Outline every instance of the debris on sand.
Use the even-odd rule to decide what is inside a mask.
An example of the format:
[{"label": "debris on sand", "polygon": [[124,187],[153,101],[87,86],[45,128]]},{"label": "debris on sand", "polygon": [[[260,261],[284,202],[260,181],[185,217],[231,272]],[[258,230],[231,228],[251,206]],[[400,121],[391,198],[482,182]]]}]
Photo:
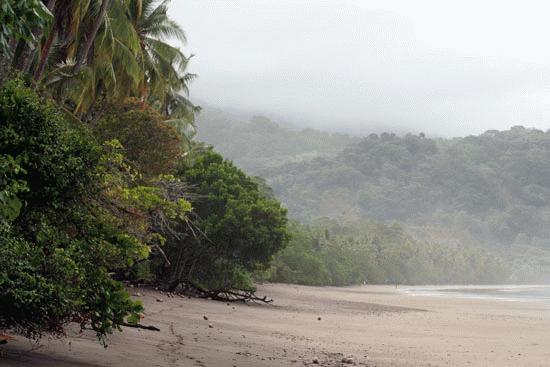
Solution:
[{"label": "debris on sand", "polygon": [[7,344],[8,342],[8,341],[16,339],[14,337],[6,334],[0,333],[0,345],[3,344]]},{"label": "debris on sand", "polygon": [[349,357],[346,357],[342,358],[342,363],[345,364],[355,364],[355,362],[353,358]]}]

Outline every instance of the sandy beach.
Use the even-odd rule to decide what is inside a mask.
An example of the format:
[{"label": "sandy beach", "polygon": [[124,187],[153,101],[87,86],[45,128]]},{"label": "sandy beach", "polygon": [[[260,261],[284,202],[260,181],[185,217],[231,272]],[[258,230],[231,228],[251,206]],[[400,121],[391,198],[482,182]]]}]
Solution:
[{"label": "sandy beach", "polygon": [[[337,288],[327,287],[323,288],[270,284],[259,286],[258,294],[272,296],[276,302],[270,305],[244,305],[178,297],[171,298],[150,289],[132,289],[133,293],[139,292],[146,307],[146,317],[142,324],[159,326],[160,332],[128,328],[111,336],[109,347],[104,349],[91,332],[79,335],[75,330],[67,340],[44,340],[38,345],[21,338],[1,348],[0,366],[17,367],[27,366],[46,367],[139,366],[301,366],[305,365],[338,366],[346,365],[371,366],[550,366],[550,305],[540,302],[515,302],[496,300],[455,298],[451,295],[440,297],[411,295],[391,286],[372,286]],[[342,358],[351,358],[353,363],[343,364]]]}]

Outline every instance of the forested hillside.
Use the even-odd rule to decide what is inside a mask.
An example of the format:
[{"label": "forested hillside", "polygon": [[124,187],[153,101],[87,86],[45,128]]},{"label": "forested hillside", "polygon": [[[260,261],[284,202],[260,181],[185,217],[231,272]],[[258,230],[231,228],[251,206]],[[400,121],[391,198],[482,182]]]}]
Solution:
[{"label": "forested hillside", "polygon": [[[545,272],[546,265],[539,263],[549,258],[550,238],[550,133],[518,126],[505,131],[488,131],[481,135],[450,139],[432,139],[423,134],[399,136],[391,133],[373,134],[338,149],[333,142],[326,140],[334,152],[319,156],[292,162],[293,150],[287,150],[288,159],[284,160],[252,154],[254,147],[262,142],[252,132],[227,130],[226,145],[232,146],[235,136],[249,136],[249,145],[238,144],[239,151],[225,148],[226,155],[245,168],[263,166],[263,169],[252,169],[253,173],[263,177],[287,207],[291,217],[304,222],[311,222],[317,218],[328,217],[344,221],[371,218],[383,221],[399,221],[405,224],[409,232],[419,239],[448,244],[482,246],[492,249],[508,258],[522,268],[528,263],[539,273]],[[241,131],[247,128],[254,132],[253,124],[242,124]],[[210,133],[204,132],[205,140]],[[522,269],[528,273],[536,271]]]},{"label": "forested hillside", "polygon": [[399,220],[414,225],[442,226],[471,240],[509,245],[514,243],[544,245],[550,236],[550,133],[517,127],[507,131],[490,131],[481,135],[447,140],[408,135],[401,137],[391,134],[372,135],[332,156],[298,163],[287,164],[259,172],[266,178],[290,209],[293,216],[305,220],[324,215],[337,217],[366,216],[383,220]]},{"label": "forested hillside", "polygon": [[285,128],[265,117],[255,116],[249,119],[245,117],[228,114],[220,110],[212,108],[204,108],[197,117],[198,139],[214,146],[217,151],[235,161],[237,165],[252,174],[262,169],[279,165],[285,162],[297,162],[340,152],[346,145],[360,140],[345,134],[320,132],[312,129],[295,129]]}]

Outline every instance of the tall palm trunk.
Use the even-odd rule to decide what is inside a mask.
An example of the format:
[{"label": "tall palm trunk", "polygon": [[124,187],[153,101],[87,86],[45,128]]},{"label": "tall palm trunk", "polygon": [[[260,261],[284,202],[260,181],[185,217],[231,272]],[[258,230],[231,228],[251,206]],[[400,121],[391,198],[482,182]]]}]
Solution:
[{"label": "tall palm trunk", "polygon": [[56,27],[53,24],[50,32],[41,50],[39,61],[36,69],[34,75],[34,80],[38,82],[41,78],[45,68],[52,45],[57,33]]},{"label": "tall palm trunk", "polygon": [[81,67],[85,64],[88,57],[90,51],[93,45],[98,31],[105,17],[110,4],[110,0],[103,0],[100,9],[99,13],[97,17],[94,21],[90,30],[86,35],[83,46],[79,48],[76,59],[76,62],[73,71],[75,75],[80,71]]}]

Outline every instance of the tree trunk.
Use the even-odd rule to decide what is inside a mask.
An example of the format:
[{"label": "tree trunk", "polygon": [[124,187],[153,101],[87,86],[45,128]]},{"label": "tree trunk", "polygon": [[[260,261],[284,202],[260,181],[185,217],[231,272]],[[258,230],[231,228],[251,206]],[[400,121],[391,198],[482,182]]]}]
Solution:
[{"label": "tree trunk", "polygon": [[36,69],[34,75],[34,80],[38,82],[41,78],[45,68],[51,48],[57,32],[56,28],[53,24],[47,39],[41,50],[40,58]]},{"label": "tree trunk", "polygon": [[100,9],[98,16],[94,21],[90,30],[86,35],[83,46],[79,48],[76,59],[76,63],[73,70],[74,74],[77,74],[85,63],[88,58],[89,53],[94,43],[95,38],[100,27],[103,21],[109,7],[110,0],[103,0]]},{"label": "tree trunk", "polygon": [[[25,73],[28,71],[34,50],[30,48],[27,42],[20,40],[16,49],[14,58],[12,66],[21,71]],[[41,37],[42,29],[36,29],[32,31],[35,35],[35,38],[38,39]]]}]

